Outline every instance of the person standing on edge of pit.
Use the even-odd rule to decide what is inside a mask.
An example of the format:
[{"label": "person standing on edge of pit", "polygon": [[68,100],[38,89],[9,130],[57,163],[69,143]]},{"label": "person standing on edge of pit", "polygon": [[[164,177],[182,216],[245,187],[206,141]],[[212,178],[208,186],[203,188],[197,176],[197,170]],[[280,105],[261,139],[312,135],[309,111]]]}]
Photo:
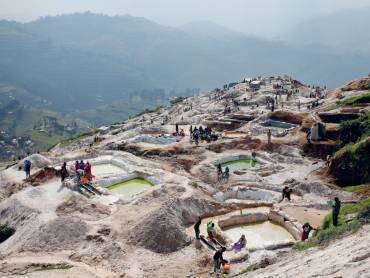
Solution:
[{"label": "person standing on edge of pit", "polygon": [[61,168],[61,181],[63,185],[64,181],[69,175],[67,168],[67,166],[66,162],[64,162]]},{"label": "person standing on edge of pit", "polygon": [[198,220],[195,224],[194,226],[195,234],[196,239],[199,240],[200,238],[200,228],[201,222],[201,218],[199,215]]},{"label": "person standing on edge of pit", "polygon": [[175,126],[176,126],[176,135],[180,134],[179,133],[179,126],[177,122]]},{"label": "person standing on edge of pit", "polygon": [[30,160],[25,160],[24,163],[26,175],[26,178],[30,177],[31,168],[31,164],[32,164]]},{"label": "person standing on edge of pit", "polygon": [[81,160],[79,164],[80,170],[83,170],[84,172],[85,168],[85,164],[83,160]]},{"label": "person standing on edge of pit", "polygon": [[341,204],[341,203],[338,197],[335,197],[334,202],[332,214],[333,224],[334,227],[338,226],[338,217],[340,212]]},{"label": "person standing on edge of pit", "polygon": [[190,140],[191,138],[192,140],[193,129],[192,124],[189,129]]},{"label": "person standing on edge of pit", "polygon": [[219,271],[220,273],[221,265],[225,260],[223,258],[223,254],[226,250],[226,248],[224,247],[220,248],[222,249],[217,250],[213,257],[213,271],[210,272],[210,274],[216,273],[216,275]]},{"label": "person standing on edge of pit", "polygon": [[282,194],[282,202],[285,198],[289,201],[291,201],[291,195],[292,189],[291,189],[287,186],[286,185],[283,189]]},{"label": "person standing on edge of pit", "polygon": [[271,145],[271,129],[269,129],[267,133],[268,144],[269,148]]}]

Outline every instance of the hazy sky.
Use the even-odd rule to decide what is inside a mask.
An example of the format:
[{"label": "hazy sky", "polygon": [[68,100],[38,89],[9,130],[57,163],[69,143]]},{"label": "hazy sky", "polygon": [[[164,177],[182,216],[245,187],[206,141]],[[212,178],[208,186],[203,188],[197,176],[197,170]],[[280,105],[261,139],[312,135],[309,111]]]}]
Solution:
[{"label": "hazy sky", "polygon": [[370,0],[245,0],[57,0],[0,0],[0,18],[21,21],[30,21],[42,16],[88,11],[112,15],[121,14],[129,14],[136,16],[144,17],[165,25],[175,26],[194,21],[212,21],[245,33],[269,37],[274,37],[286,31],[289,27],[315,15],[329,13],[351,8],[370,6]]}]

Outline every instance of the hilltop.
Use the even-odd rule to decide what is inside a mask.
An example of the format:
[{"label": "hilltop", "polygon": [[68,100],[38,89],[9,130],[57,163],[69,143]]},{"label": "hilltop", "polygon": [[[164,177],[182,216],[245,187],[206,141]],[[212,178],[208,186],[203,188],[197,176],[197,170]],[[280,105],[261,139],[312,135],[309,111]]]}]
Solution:
[{"label": "hilltop", "polygon": [[[325,276],[353,276],[366,277],[370,275],[369,244],[369,164],[369,92],[360,88],[341,91],[340,96],[323,87],[307,85],[288,76],[246,78],[196,96],[174,98],[170,105],[146,111],[124,122],[102,126],[94,133],[60,143],[48,152],[31,155],[9,165],[0,171],[0,213],[1,217],[0,274],[11,278],[23,275],[38,277],[209,277],[214,249],[220,244],[227,247],[224,257],[232,263],[228,277],[286,277],[287,273],[301,277]],[[337,228],[333,226],[330,203],[337,196],[342,202]],[[82,160],[91,164],[93,177],[90,182],[83,180],[91,177],[81,170],[76,173],[75,162]],[[316,229],[306,242],[301,242],[302,225],[308,222]],[[247,239],[246,247],[237,253],[232,246],[243,233]],[[216,243],[207,238],[206,225],[210,221],[214,222]],[[193,224],[202,217],[200,232],[204,237],[202,241],[195,240]],[[62,162],[66,162],[69,175],[62,184],[60,178]],[[25,179],[24,160],[32,161],[31,176]],[[290,199],[282,199],[282,191],[286,186],[292,189]],[[204,129],[190,136],[190,127],[193,131],[195,127]],[[222,171],[222,175],[218,174],[218,166]]]}]

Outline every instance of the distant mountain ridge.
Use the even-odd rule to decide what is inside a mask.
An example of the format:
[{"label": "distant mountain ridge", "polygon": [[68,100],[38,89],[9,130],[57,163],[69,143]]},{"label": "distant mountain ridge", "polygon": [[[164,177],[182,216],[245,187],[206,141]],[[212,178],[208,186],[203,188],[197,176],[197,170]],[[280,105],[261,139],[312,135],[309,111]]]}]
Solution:
[{"label": "distant mountain ridge", "polygon": [[[42,18],[33,22],[23,24],[5,21],[0,21],[0,83],[13,84],[49,102],[54,109],[70,113],[93,109],[98,106],[104,106],[119,102],[128,104],[122,107],[122,118],[153,105],[163,104],[172,95],[193,92],[192,88],[208,89],[220,86],[225,82],[242,78],[247,76],[282,74],[287,73],[306,82],[316,84],[325,84],[334,87],[343,81],[367,73],[370,62],[370,55],[335,55],[322,49],[316,50],[310,47],[290,46],[285,43],[244,36],[226,28],[210,23],[195,23],[177,28],[163,26],[143,18],[128,16],[117,16],[113,17],[90,13],[84,13]],[[141,102],[126,102],[136,95],[140,95]],[[153,95],[160,91],[160,96]],[[217,33],[222,34],[218,39]]]},{"label": "distant mountain ridge", "polygon": [[292,43],[296,45],[308,45],[312,47],[324,47],[329,48],[338,53],[365,53],[370,55],[370,6],[366,8],[348,10],[314,18],[296,26],[292,30],[281,36],[281,39]]}]

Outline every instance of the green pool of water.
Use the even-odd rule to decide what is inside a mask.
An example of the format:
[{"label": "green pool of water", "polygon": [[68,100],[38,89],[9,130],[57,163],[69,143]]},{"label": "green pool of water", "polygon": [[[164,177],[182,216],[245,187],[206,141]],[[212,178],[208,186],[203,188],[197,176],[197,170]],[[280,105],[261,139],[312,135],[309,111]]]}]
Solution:
[{"label": "green pool of water", "polygon": [[144,179],[136,178],[137,179],[133,179],[120,183],[108,187],[109,191],[115,194],[123,195],[129,197],[131,197],[135,195],[145,191],[154,185]]},{"label": "green pool of water", "polygon": [[236,171],[253,169],[258,168],[260,164],[259,162],[248,159],[244,159],[240,160],[237,160],[224,163],[221,165],[224,171],[227,166],[231,172],[235,172]]}]

